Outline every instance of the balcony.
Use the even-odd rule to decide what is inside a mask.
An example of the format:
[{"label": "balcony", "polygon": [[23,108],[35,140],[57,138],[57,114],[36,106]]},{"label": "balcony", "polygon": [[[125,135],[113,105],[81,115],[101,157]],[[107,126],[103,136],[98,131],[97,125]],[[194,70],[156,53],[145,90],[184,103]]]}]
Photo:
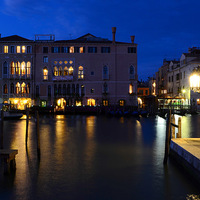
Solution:
[{"label": "balcony", "polygon": [[73,76],[53,76],[52,80],[53,78],[53,81],[73,81]]},{"label": "balcony", "polygon": [[9,78],[12,79],[17,79],[24,80],[31,79],[31,75],[30,74],[26,75],[10,74]]}]

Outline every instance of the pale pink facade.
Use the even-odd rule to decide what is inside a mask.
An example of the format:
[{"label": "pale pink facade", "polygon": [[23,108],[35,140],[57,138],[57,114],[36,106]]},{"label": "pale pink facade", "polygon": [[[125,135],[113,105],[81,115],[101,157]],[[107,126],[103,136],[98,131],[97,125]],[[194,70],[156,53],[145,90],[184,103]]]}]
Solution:
[{"label": "pale pink facade", "polygon": [[[131,43],[115,42],[115,36],[116,28],[112,28],[112,40],[105,39],[88,34],[73,40],[55,40],[55,35],[36,35],[35,41],[28,40],[23,38],[19,41],[20,36],[14,37],[12,36],[0,39],[0,48],[1,64],[2,68],[0,76],[1,85],[0,96],[2,102],[6,102],[14,104],[15,98],[23,99],[24,103],[27,97],[30,104],[44,106],[54,106],[61,107],[65,106],[96,105],[124,105],[137,106],[137,44],[134,43],[134,36],[131,36]],[[26,69],[30,76],[19,76],[17,69],[13,72],[12,65],[12,61],[21,63],[25,60],[25,66],[27,67],[27,62],[31,62],[31,67],[30,72]],[[11,46],[22,46],[31,46],[23,53],[11,52]],[[5,60],[7,63],[7,75],[3,74]],[[20,82],[20,88],[16,88],[16,82]],[[25,88],[21,88],[22,82],[25,82]],[[5,53],[5,45],[8,49],[8,53]],[[3,87],[7,84],[7,92]],[[14,85],[14,90],[11,86],[11,81]],[[30,88],[27,87],[29,82]],[[12,88],[12,94],[10,93]],[[11,102],[11,96],[13,101]]]}]

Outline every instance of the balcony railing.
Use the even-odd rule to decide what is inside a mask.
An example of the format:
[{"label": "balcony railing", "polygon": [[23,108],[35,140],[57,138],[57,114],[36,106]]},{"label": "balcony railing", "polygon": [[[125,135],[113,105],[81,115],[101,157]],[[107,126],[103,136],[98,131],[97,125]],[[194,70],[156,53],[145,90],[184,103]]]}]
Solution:
[{"label": "balcony railing", "polygon": [[53,76],[53,81],[73,81],[73,76]]}]

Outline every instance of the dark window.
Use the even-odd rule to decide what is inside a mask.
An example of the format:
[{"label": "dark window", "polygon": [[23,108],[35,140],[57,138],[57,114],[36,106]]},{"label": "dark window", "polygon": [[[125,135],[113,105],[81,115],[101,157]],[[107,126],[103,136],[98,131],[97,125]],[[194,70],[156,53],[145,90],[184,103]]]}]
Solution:
[{"label": "dark window", "polygon": [[4,62],[3,67],[3,75],[7,75],[7,62]]},{"label": "dark window", "polygon": [[103,68],[103,79],[109,79],[109,73],[108,68],[109,67],[105,66]]},{"label": "dark window", "polygon": [[36,89],[36,97],[39,97],[39,86],[37,84]]},{"label": "dark window", "polygon": [[128,53],[136,53],[136,47],[128,47]]},{"label": "dark window", "polygon": [[48,97],[51,97],[51,87],[52,86],[48,85]]},{"label": "dark window", "polygon": [[46,63],[48,63],[48,56],[44,56],[43,58],[43,62]]},{"label": "dark window", "polygon": [[58,87],[58,94],[61,95],[62,93],[61,88],[61,84],[59,84]]},{"label": "dark window", "polygon": [[43,53],[48,53],[48,47],[43,47]]},{"label": "dark window", "polygon": [[56,83],[54,86],[54,96],[57,96],[58,92]]},{"label": "dark window", "polygon": [[101,47],[101,53],[110,53],[110,47]]},{"label": "dark window", "polygon": [[148,95],[148,90],[145,90],[145,94]]},{"label": "dark window", "polygon": [[69,47],[61,47],[61,52],[64,53],[69,53]]},{"label": "dark window", "polygon": [[94,93],[94,89],[91,89],[91,93]]},{"label": "dark window", "polygon": [[169,77],[169,83],[170,81],[170,75]]},{"label": "dark window", "polygon": [[8,88],[6,83],[3,88],[5,88],[3,90],[4,94],[7,94],[8,92]]},{"label": "dark window", "polygon": [[85,86],[83,85],[81,85],[81,96],[84,96],[85,94]]},{"label": "dark window", "polygon": [[66,88],[66,84],[64,84],[63,87],[63,95],[66,95],[67,93]]},{"label": "dark window", "polygon": [[92,77],[94,75],[94,71],[92,71],[91,73]]},{"label": "dark window", "polygon": [[88,47],[88,53],[97,53],[97,47]]},{"label": "dark window", "polygon": [[60,53],[60,47],[52,47],[52,53]]},{"label": "dark window", "polygon": [[130,79],[134,79],[135,77],[135,68],[131,65],[129,69],[129,77]]},{"label": "dark window", "polygon": [[75,92],[75,84],[72,84],[72,93],[74,96]]},{"label": "dark window", "polygon": [[67,87],[67,95],[70,95],[71,91],[70,90],[70,84],[68,84]]},{"label": "dark window", "polygon": [[176,80],[178,81],[180,78],[179,74],[180,73],[176,74]]},{"label": "dark window", "polygon": [[11,46],[11,53],[14,53],[14,48],[15,50],[14,46]]},{"label": "dark window", "polygon": [[108,86],[106,82],[105,82],[103,86],[103,92],[106,93],[108,92]]},{"label": "dark window", "polygon": [[31,53],[31,46],[27,46],[27,53]]},{"label": "dark window", "polygon": [[76,95],[79,95],[79,84],[77,84],[76,87]]},{"label": "dark window", "polygon": [[14,85],[15,84],[11,83],[10,88],[10,93],[13,94],[14,92]]}]

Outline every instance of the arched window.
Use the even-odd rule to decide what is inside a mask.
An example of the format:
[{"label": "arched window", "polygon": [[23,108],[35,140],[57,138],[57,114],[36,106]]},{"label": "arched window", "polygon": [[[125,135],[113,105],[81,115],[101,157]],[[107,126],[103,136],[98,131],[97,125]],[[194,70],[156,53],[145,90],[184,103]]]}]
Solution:
[{"label": "arched window", "polygon": [[106,82],[103,84],[103,93],[107,93],[108,91],[108,86]]},{"label": "arched window", "polygon": [[75,84],[72,84],[72,93],[74,96],[75,92]]},{"label": "arched window", "polygon": [[78,79],[83,79],[84,78],[84,74],[83,67],[81,66],[79,66],[78,71]]},{"label": "arched window", "polygon": [[21,75],[25,75],[26,73],[25,62],[22,62],[21,65]]},{"label": "arched window", "polygon": [[10,72],[13,76],[15,73],[15,64],[12,60],[11,64],[11,68]]},{"label": "arched window", "polygon": [[16,62],[16,64],[15,71],[17,75],[20,75],[20,62]]},{"label": "arched window", "polygon": [[30,94],[30,83],[28,83],[27,86],[27,94]]},{"label": "arched window", "polygon": [[44,67],[43,70],[43,80],[48,80],[48,71],[47,67]]},{"label": "arched window", "polygon": [[23,82],[21,85],[21,93],[24,94],[26,93],[26,84]]},{"label": "arched window", "polygon": [[66,66],[64,69],[64,76],[67,76],[68,74],[68,68]]},{"label": "arched window", "polygon": [[11,83],[10,88],[10,93],[13,94],[14,92],[14,85],[15,84]]},{"label": "arched window", "polygon": [[67,93],[66,88],[66,84],[63,84],[63,95],[66,95]]},{"label": "arched window", "polygon": [[85,94],[85,86],[83,85],[81,85],[81,96],[84,96]]},{"label": "arched window", "polygon": [[76,84],[76,95],[79,95],[79,84]]},{"label": "arched window", "polygon": [[69,75],[73,75],[73,70],[74,70],[72,66],[69,68]]},{"label": "arched window", "polygon": [[105,79],[109,79],[109,73],[108,68],[109,67],[105,66],[103,68],[103,77],[104,81]]},{"label": "arched window", "polygon": [[62,76],[62,67],[60,65],[59,70],[59,76]]},{"label": "arched window", "polygon": [[20,92],[20,83],[18,81],[16,84],[16,94],[19,94]]},{"label": "arched window", "polygon": [[57,67],[54,67],[54,76],[58,76],[58,71]]},{"label": "arched window", "polygon": [[61,85],[60,83],[58,86],[58,94],[61,95],[62,94]]},{"label": "arched window", "polygon": [[7,76],[7,72],[8,74],[7,69],[7,62],[5,61],[3,65],[3,75],[6,76]]},{"label": "arched window", "polygon": [[133,66],[131,65],[129,69],[129,73],[130,79],[134,79],[135,77],[135,70]]},{"label": "arched window", "polygon": [[57,96],[58,93],[57,86],[58,85],[54,84],[54,96]]},{"label": "arched window", "polygon": [[3,88],[3,93],[6,94],[8,93],[8,88],[6,83]]},{"label": "arched window", "polygon": [[27,77],[30,77],[31,73],[31,62],[28,61],[27,64]]},{"label": "arched window", "polygon": [[70,84],[68,84],[67,87],[67,95],[70,95],[71,93]]}]

